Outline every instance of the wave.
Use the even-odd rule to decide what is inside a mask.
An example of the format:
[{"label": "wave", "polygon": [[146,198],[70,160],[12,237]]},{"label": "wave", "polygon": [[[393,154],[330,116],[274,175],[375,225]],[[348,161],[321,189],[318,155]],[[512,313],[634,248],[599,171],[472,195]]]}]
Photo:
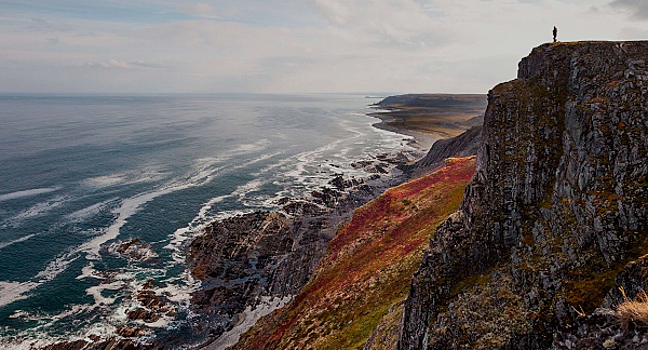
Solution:
[{"label": "wave", "polygon": [[39,283],[31,282],[20,282],[0,281],[0,307],[4,306],[19,300],[25,299],[29,297],[28,292],[39,285]]},{"label": "wave", "polygon": [[[105,276],[95,270],[92,262],[100,259],[99,251],[104,244],[117,238],[128,219],[139,211],[143,205],[161,196],[192,187],[201,186],[209,182],[218,174],[224,170],[230,172],[271,158],[283,153],[281,152],[266,154],[238,166],[217,166],[221,162],[235,156],[262,150],[268,145],[267,139],[240,146],[215,158],[198,160],[191,174],[183,178],[178,178],[164,187],[128,198],[122,200],[118,207],[111,210],[116,217],[110,226],[88,241],[58,256],[28,282],[0,282],[0,306],[7,305],[15,301],[28,298],[31,290],[54,279],[58,275],[67,269],[71,263],[84,255],[90,262],[76,279],[92,278],[104,280]],[[135,290],[136,276],[144,274],[149,275],[156,269],[145,268],[137,273],[133,272],[141,268],[131,266],[121,270],[118,280],[89,287],[85,292],[96,301],[92,306],[75,306],[75,313],[100,307],[107,307],[116,301],[116,297],[104,297],[101,291],[127,288]],[[188,302],[191,293],[199,286],[199,282],[194,280],[189,272],[185,271],[178,276],[160,282],[164,284],[159,291],[172,296],[173,302]],[[63,203],[68,198],[58,197],[43,203],[39,203],[13,218],[9,222],[15,222],[40,215]],[[107,186],[135,181],[141,181],[125,173],[105,176],[84,180],[84,184],[98,186],[103,185]],[[103,202],[97,203],[67,215],[69,221],[81,221],[94,215],[119,199],[115,198]],[[175,244],[174,261],[177,265],[186,263],[179,246],[190,237],[183,237],[179,230],[172,235],[177,238]],[[259,187],[258,181],[252,181],[233,192],[230,196],[245,196],[246,192]],[[112,314],[115,322],[126,317],[124,312],[129,305],[122,305]],[[45,324],[50,324],[70,315],[70,310],[53,316],[48,316]],[[1,248],[34,237],[30,235],[10,242],[2,243]],[[148,324],[148,326],[163,327],[173,320],[162,319],[155,324]],[[107,321],[95,326],[113,329],[111,322]],[[206,210],[201,209],[197,221],[206,216]],[[166,270],[159,270],[159,277],[165,276]],[[146,176],[144,181],[150,177]]]},{"label": "wave", "polygon": [[117,197],[111,199],[94,204],[66,215],[66,219],[72,222],[80,222],[85,220],[96,215],[103,210],[110,204],[117,201],[118,199]]},{"label": "wave", "polygon": [[58,186],[56,187],[41,188],[25,190],[0,195],[0,202],[20,198],[32,196],[49,193],[57,191],[63,187]]},{"label": "wave", "polygon": [[35,234],[30,234],[12,241],[0,243],[0,249],[2,249],[13,244],[23,242],[30,239],[35,236],[37,235]]},{"label": "wave", "polygon": [[[100,260],[99,252],[103,244],[115,239],[119,236],[121,228],[126,224],[128,219],[139,211],[143,205],[161,196],[192,187],[203,185],[212,180],[215,175],[226,168],[230,171],[277,156],[281,152],[264,155],[242,165],[234,167],[215,166],[213,158],[210,162],[204,159],[198,162],[192,174],[185,178],[180,178],[165,187],[128,198],[122,200],[119,206],[111,211],[117,216],[112,224],[101,233],[77,247],[60,255],[48,263],[45,268],[34,276],[33,281],[18,285],[13,282],[5,282],[12,292],[1,299],[6,304],[29,297],[28,292],[41,284],[51,281],[84,253],[87,260]],[[12,218],[5,221],[3,225],[16,224],[26,219],[41,215],[64,203],[68,197],[57,197],[48,201],[35,205]],[[85,208],[70,214],[66,217],[72,221],[82,220],[95,214],[117,199],[111,199]],[[221,159],[244,153],[262,150],[267,144],[267,140],[261,140],[255,143],[240,146]],[[29,239],[33,235],[0,245],[0,249],[12,244]],[[110,175],[105,179],[122,179],[123,175]]]},{"label": "wave", "polygon": [[23,211],[12,217],[7,219],[0,223],[0,227],[4,228],[10,226],[16,227],[22,224],[25,220],[45,215],[52,210],[62,205],[70,199],[66,196],[58,196],[43,202],[38,203]]},{"label": "wave", "polygon": [[[237,197],[241,200],[250,192],[258,190],[266,181],[259,179],[255,179],[237,187],[234,191],[229,194],[215,197],[205,202],[199,210],[196,216],[184,227],[176,230],[171,236],[170,243],[162,248],[172,250],[172,258],[176,264],[182,264],[185,262],[184,251],[184,243],[202,233],[203,226],[209,222],[218,219],[217,217],[208,215],[209,212],[215,204],[219,203],[227,199]],[[243,164],[226,168],[228,172],[235,171],[253,164],[273,158],[283,154],[283,152],[276,152],[263,155]]]},{"label": "wave", "polygon": [[166,174],[157,168],[149,168],[147,169],[117,173],[95,177],[85,179],[81,181],[81,185],[91,188],[100,189],[120,185],[120,186],[159,181],[163,179]]}]

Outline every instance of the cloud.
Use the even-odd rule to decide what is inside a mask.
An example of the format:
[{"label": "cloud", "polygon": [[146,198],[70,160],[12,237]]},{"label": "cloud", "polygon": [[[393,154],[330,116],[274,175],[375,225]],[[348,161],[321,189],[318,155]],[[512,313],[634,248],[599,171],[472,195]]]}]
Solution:
[{"label": "cloud", "polygon": [[218,10],[213,6],[209,4],[205,3],[196,3],[194,4],[185,4],[180,7],[180,11],[197,17],[204,18],[210,18],[214,19],[218,18],[217,13],[218,15]]},{"label": "cloud", "polygon": [[[106,15],[95,18],[65,12],[37,11],[24,7],[21,13],[3,10],[6,2],[0,2],[0,91],[5,92],[186,92],[264,92],[275,93],[384,91],[407,92],[485,92],[497,83],[514,77],[519,58],[528,54],[532,47],[551,40],[551,30],[555,24],[560,30],[560,40],[621,40],[638,37],[648,30],[648,21],[628,22],[625,10],[636,12],[642,9],[642,2],[615,0],[616,12],[609,5],[612,0],[376,0],[236,0],[133,0],[129,1],[59,0],[69,3],[93,2],[95,8],[104,9],[108,6],[133,7],[133,16],[116,19]],[[150,13],[165,11],[167,15],[136,17],[145,7]],[[46,4],[37,0],[20,0],[32,4]]]},{"label": "cloud", "polygon": [[161,66],[154,64],[141,61],[127,62],[121,61],[114,59],[109,59],[108,61],[102,62],[90,62],[86,63],[86,66],[91,67],[96,67],[106,69],[131,69],[140,67],[141,68],[161,68]]},{"label": "cloud", "polygon": [[325,16],[327,18],[337,24],[346,24],[349,20],[351,16],[351,11],[348,5],[349,5],[350,1],[324,0],[313,0],[313,2],[316,6]]},{"label": "cloud", "polygon": [[644,0],[614,0],[609,4],[614,8],[625,10],[631,12],[631,18],[639,20],[648,20],[648,1]]}]

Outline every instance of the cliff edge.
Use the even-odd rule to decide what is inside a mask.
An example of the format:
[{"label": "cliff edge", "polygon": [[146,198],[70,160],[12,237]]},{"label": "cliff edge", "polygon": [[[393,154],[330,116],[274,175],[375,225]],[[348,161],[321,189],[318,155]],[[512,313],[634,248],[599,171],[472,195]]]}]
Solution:
[{"label": "cliff edge", "polygon": [[489,94],[475,176],[467,188],[460,209],[438,227],[419,269],[415,274],[406,303],[398,349],[533,349],[564,348],[564,339],[570,339],[570,330],[586,324],[583,317],[601,306],[614,307],[613,295],[620,286],[634,284],[623,269],[648,251],[646,211],[648,204],[648,42],[578,42],[547,44],[536,48],[519,63],[518,79],[496,86]]}]

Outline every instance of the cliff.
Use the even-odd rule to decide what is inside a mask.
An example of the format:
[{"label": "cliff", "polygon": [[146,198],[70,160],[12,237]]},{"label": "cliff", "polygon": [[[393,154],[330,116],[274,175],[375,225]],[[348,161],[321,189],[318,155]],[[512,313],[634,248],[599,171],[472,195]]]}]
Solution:
[{"label": "cliff", "polygon": [[330,243],[315,273],[309,282],[289,305],[262,319],[244,336],[234,349],[323,349],[359,349],[366,345],[367,349],[394,348],[399,334],[402,312],[402,303],[408,292],[411,274],[418,268],[425,248],[434,230],[449,214],[457,209],[463,196],[464,189],[474,173],[474,157],[448,160],[446,167],[436,172],[388,190],[380,196],[354,212],[351,221],[345,225],[341,225],[336,236]]},{"label": "cliff", "polygon": [[482,125],[473,127],[461,134],[452,138],[442,139],[435,142],[431,147],[425,157],[411,165],[403,167],[407,172],[416,173],[423,173],[443,165],[445,159],[452,157],[466,157],[476,154],[482,142]]},{"label": "cliff", "polygon": [[437,229],[412,283],[406,302],[398,349],[529,349],[568,348],[590,335],[583,333],[587,325],[607,322],[597,308],[604,306],[612,308],[620,301],[614,298],[618,286],[641,285],[642,274],[628,272],[635,264],[628,264],[648,252],[646,212],[648,205],[648,70],[648,42],[580,42],[548,44],[536,48],[519,63],[518,79],[496,86],[489,94],[475,176],[467,187],[460,208]]}]

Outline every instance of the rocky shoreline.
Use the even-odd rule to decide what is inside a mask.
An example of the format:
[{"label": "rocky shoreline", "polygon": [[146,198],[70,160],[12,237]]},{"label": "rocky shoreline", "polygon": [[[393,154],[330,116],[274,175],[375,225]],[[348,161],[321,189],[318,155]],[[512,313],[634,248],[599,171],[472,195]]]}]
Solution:
[{"label": "rocky shoreline", "polygon": [[[413,174],[407,167],[424,158],[437,137],[428,133],[392,127],[381,122],[374,124],[376,128],[409,136],[403,139],[414,151],[377,154],[367,159],[360,159],[350,164],[353,169],[363,171],[366,176],[354,177],[339,173],[331,175],[330,181],[304,198],[283,198],[275,202],[277,209],[273,211],[259,211],[238,215],[210,223],[204,228],[204,233],[193,240],[187,248],[188,268],[193,277],[201,282],[201,287],[193,293],[190,301],[191,309],[201,319],[191,327],[193,345],[186,344],[186,337],[168,335],[158,339],[150,335],[157,320],[172,318],[177,311],[165,296],[156,294],[152,284],[148,283],[133,297],[139,307],[126,313],[130,325],[122,326],[113,337],[77,340],[57,343],[41,348],[48,350],[72,349],[77,350],[157,349],[178,346],[200,349],[224,349],[236,343],[241,335],[254,325],[258,319],[289,303],[308,282],[327,250],[328,243],[335,237],[339,225],[349,221],[355,209],[367,203],[388,189],[406,182]],[[149,244],[136,238],[130,241],[118,241],[103,249],[105,253],[125,258],[132,261],[154,264],[159,257]],[[370,115],[381,119],[377,114]]]},{"label": "rocky shoreline", "polygon": [[[201,321],[193,326],[192,333],[207,340],[189,346],[194,348],[223,349],[236,343],[240,335],[246,331],[261,317],[288,303],[308,281],[326,250],[328,242],[336,235],[338,225],[349,220],[355,208],[362,206],[389,188],[406,181],[408,175],[399,170],[425,154],[418,137],[416,151],[378,154],[368,159],[361,159],[350,164],[352,168],[363,171],[367,176],[354,177],[339,173],[332,175],[327,185],[313,191],[305,198],[283,198],[275,202],[277,209],[273,211],[259,211],[238,215],[210,223],[204,228],[204,234],[195,238],[187,248],[188,267],[193,277],[201,281],[202,286],[193,293],[190,301],[192,312],[200,315]],[[42,347],[45,350],[94,350],[159,349],[170,343],[180,345],[181,340],[151,338],[152,329],[148,327],[159,320],[173,316],[176,311],[164,296],[155,295],[151,280],[134,297],[140,307],[127,311],[126,316],[133,324],[120,327],[114,337],[65,341]],[[117,241],[102,250],[106,253],[136,262],[155,263],[158,257],[148,243],[137,239],[127,241]]]},{"label": "rocky shoreline", "polygon": [[[378,154],[374,160],[364,160],[353,163],[352,167],[361,167],[369,174],[363,178],[350,178],[337,173],[326,186],[312,192],[309,198],[285,198],[278,201],[279,209],[271,212],[261,211],[236,216],[211,223],[205,229],[205,233],[194,240],[187,249],[190,269],[193,275],[202,282],[202,288],[193,294],[192,303],[200,313],[207,315],[213,328],[207,349],[220,349],[227,344],[232,345],[254,322],[261,316],[285,304],[308,282],[326,251],[328,243],[336,234],[338,225],[350,219],[354,209],[365,204],[389,188],[402,183],[407,177],[397,168],[411,161],[404,153]],[[262,314],[254,313],[259,309],[265,310]]]}]

